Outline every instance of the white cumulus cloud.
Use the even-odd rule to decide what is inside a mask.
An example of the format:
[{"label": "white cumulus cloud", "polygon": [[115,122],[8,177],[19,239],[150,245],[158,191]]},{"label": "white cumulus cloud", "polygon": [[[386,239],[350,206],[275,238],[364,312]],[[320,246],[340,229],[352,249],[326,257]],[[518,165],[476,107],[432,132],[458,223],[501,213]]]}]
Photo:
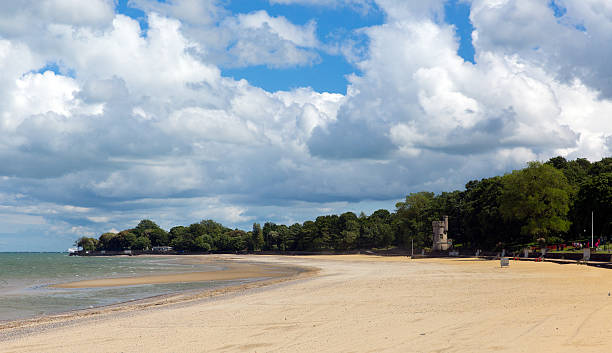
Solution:
[{"label": "white cumulus cloud", "polygon": [[[317,63],[325,46],[317,36],[317,20],[298,25],[262,10],[244,14],[231,14],[217,1],[133,1],[129,3],[146,10],[148,28],[145,33],[135,19],[112,13],[113,1],[95,1],[86,9],[80,3],[60,0],[0,5],[0,164],[0,226],[16,233],[34,232],[65,241],[72,233],[91,234],[134,226],[140,218],[151,218],[166,228],[211,217],[232,226],[242,226],[255,220],[297,221],[326,212],[392,207],[393,201],[412,191],[460,188],[467,180],[503,173],[523,165],[526,161],[556,156],[599,158],[612,153],[612,108],[610,76],[610,7],[606,1],[556,1],[567,10],[557,17],[546,1],[471,1],[476,64],[465,61],[456,54],[459,46],[454,27],[443,22],[443,1],[378,0],[376,4],[386,15],[384,24],[357,30],[366,40],[361,52],[349,59],[356,64],[345,95],[319,92],[307,87],[272,93],[239,79],[222,76],[223,68],[265,65],[271,68],[297,67]],[[333,6],[332,2],[275,0],[277,4]],[[343,1],[342,6],[368,5],[370,1]],[[60,69],[54,71],[42,69],[52,63]],[[35,13],[40,19],[37,24],[28,19]]]}]

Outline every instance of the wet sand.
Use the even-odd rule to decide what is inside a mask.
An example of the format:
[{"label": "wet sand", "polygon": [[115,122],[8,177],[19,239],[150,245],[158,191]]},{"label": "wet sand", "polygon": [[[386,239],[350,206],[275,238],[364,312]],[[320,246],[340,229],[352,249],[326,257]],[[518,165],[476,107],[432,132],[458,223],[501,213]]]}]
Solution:
[{"label": "wet sand", "polygon": [[297,257],[267,256],[234,256],[232,261],[278,265],[320,267],[320,272],[311,277],[270,284],[265,287],[237,289],[211,299],[200,299],[95,316],[72,324],[32,326],[26,334],[0,329],[0,347],[7,352],[245,352],[602,352],[609,351],[612,334],[612,298],[608,294],[612,289],[612,271],[595,267],[512,261],[509,268],[499,268],[499,262],[467,259],[431,259],[411,260],[405,257],[387,258],[356,255]]},{"label": "wet sand", "polygon": [[239,265],[233,264],[228,264],[225,269],[217,271],[194,272],[175,274],[157,275],[133,277],[110,278],[104,279],[78,281],[53,285],[50,287],[63,288],[83,288],[110,287],[134,285],[176,283],[195,282],[229,280],[260,278],[269,278],[284,277],[294,272],[279,267],[273,268],[266,266],[251,264],[243,264]]}]

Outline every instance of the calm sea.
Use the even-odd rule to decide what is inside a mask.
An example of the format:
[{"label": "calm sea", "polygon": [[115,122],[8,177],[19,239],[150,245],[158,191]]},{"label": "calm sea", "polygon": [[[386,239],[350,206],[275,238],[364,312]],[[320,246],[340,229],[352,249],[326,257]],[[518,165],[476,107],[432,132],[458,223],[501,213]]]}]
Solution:
[{"label": "calm sea", "polygon": [[81,289],[63,289],[50,287],[48,285],[90,279],[190,272],[215,270],[222,268],[213,264],[190,264],[176,257],[85,257],[69,256],[63,253],[0,253],[0,321],[7,321],[106,305],[194,289],[211,288],[238,283],[246,281],[233,281],[145,285],[105,288]]}]

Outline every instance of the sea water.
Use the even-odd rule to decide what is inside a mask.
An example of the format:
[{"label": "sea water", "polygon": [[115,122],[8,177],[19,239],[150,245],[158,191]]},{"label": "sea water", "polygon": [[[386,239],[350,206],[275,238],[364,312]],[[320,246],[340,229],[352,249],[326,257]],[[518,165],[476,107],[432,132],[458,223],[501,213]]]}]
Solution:
[{"label": "sea water", "polygon": [[83,309],[108,305],[160,295],[195,289],[212,288],[240,283],[245,281],[209,281],[205,282],[139,285],[116,287],[75,289],[54,288],[49,285],[70,282],[94,279],[210,271],[222,269],[220,264],[207,264],[189,263],[179,257],[171,256],[145,257],[112,256],[102,257],[88,257],[70,256],[64,253],[0,253],[0,322],[33,317],[79,309]]}]

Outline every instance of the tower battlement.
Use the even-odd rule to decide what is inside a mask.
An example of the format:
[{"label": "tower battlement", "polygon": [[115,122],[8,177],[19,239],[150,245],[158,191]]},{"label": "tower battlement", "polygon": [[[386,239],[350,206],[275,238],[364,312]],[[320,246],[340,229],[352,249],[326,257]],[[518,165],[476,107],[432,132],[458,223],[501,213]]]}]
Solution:
[{"label": "tower battlement", "polygon": [[432,223],[433,233],[432,238],[433,236],[433,251],[445,251],[449,249],[451,243],[448,238],[448,216],[444,216],[442,221],[433,221]]}]

